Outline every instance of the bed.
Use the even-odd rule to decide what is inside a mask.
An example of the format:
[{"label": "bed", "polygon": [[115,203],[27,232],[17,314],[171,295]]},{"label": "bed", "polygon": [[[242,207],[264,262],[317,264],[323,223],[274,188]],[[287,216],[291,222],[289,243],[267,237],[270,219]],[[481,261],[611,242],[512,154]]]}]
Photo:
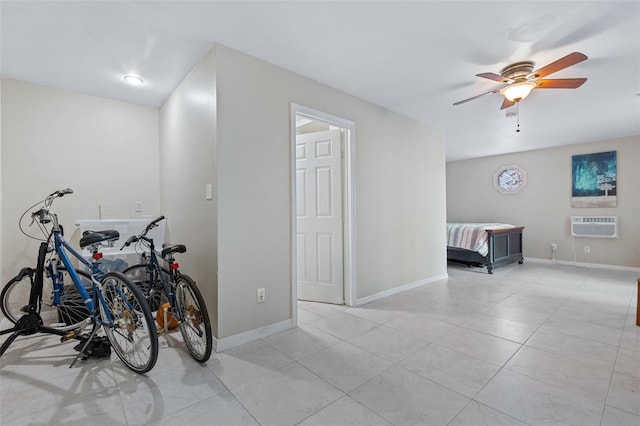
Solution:
[{"label": "bed", "polygon": [[524,260],[522,252],[522,245],[523,241],[522,232],[524,228],[512,225],[499,223],[447,223],[447,260],[472,266],[486,267],[489,274],[493,274],[494,268],[516,262],[522,264]]}]

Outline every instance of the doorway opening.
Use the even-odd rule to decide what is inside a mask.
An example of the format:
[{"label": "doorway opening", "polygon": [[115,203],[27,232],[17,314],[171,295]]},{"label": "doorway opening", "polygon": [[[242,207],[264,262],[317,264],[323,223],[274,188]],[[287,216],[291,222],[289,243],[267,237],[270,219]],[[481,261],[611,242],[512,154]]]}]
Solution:
[{"label": "doorway opening", "polygon": [[299,105],[291,104],[291,167],[292,261],[292,311],[293,325],[297,325],[297,300],[353,305],[356,299],[355,278],[355,221],[354,148],[355,124],[351,121]]}]

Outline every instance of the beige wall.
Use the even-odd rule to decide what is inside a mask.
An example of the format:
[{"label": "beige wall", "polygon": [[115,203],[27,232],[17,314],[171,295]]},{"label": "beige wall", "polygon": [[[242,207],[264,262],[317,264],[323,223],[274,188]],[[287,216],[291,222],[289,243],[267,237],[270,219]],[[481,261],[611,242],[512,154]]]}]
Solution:
[{"label": "beige wall", "polygon": [[123,203],[129,206],[132,217],[136,200],[142,202],[144,215],[156,215],[160,212],[159,199],[158,109],[89,96],[8,79],[3,79],[2,84],[1,112],[2,116],[2,154],[2,254],[3,261],[2,282],[6,282],[23,266],[35,266],[37,243],[21,234],[17,226],[19,217],[27,208],[57,189],[70,187],[76,192],[55,202],[53,208],[58,214],[70,241],[77,242],[79,234],[75,219],[99,218],[99,203]]},{"label": "beige wall", "polygon": [[[628,138],[540,150],[447,163],[447,216],[449,222],[502,222],[525,226],[524,237],[524,256],[551,260],[551,243],[558,243],[557,260],[575,262],[640,268],[640,136]],[[571,193],[571,155],[617,150],[618,187],[616,208],[572,208],[570,203]],[[570,215],[611,215],[619,216],[619,237],[615,239],[579,238],[573,239],[570,234]],[[518,194],[502,195],[493,186],[493,176],[502,165],[520,165],[527,173],[527,184]],[[584,253],[584,245],[590,246],[590,253]]]},{"label": "beige wall", "polygon": [[[404,285],[446,274],[445,231],[444,134],[424,125],[316,82],[223,46],[216,45],[216,70],[218,113],[217,129],[219,256],[219,337],[230,336],[291,318],[291,173],[290,110],[291,102],[353,121],[356,127],[355,151],[356,165],[356,243],[357,297],[361,298]],[[266,287],[266,302],[259,304],[255,301],[257,287]]]},{"label": "beige wall", "polygon": [[[160,109],[160,181],[162,210],[168,220],[169,240],[174,243],[181,243],[187,245],[187,253],[179,257],[181,269],[195,280],[205,299],[211,321],[214,337],[218,334],[217,225],[216,162],[216,122],[215,53],[212,49],[199,63],[176,89]],[[213,199],[207,200],[205,196],[205,186],[210,183],[213,188]]]},{"label": "beige wall", "polygon": [[[197,66],[162,107],[160,125],[162,206],[169,219],[171,239],[188,243],[190,254],[183,263],[204,289],[218,341],[292,319],[291,241],[291,135],[290,110],[292,102],[354,121],[356,125],[356,167],[357,297],[361,298],[409,284],[446,274],[444,242],[445,205],[444,178],[444,139],[442,133],[364,101],[223,46],[216,45]],[[216,202],[204,202],[204,184],[214,183]],[[259,286],[266,288],[266,302],[256,304],[256,290]],[[215,102],[194,102],[214,94]]]}]

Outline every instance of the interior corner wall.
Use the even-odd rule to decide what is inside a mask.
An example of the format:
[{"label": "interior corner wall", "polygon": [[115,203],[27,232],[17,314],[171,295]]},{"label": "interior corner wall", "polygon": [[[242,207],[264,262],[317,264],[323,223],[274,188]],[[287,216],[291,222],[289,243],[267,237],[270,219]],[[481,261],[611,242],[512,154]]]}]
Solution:
[{"label": "interior corner wall", "polygon": [[[181,269],[195,280],[205,299],[212,326],[213,336],[218,336],[217,225],[216,156],[216,89],[215,50],[210,50],[186,77],[160,108],[160,180],[162,213],[167,217],[168,239],[173,243],[181,243],[187,245],[187,252],[179,258]],[[206,185],[212,185],[211,199],[206,199]]]},{"label": "interior corner wall", "polygon": [[[2,79],[1,128],[2,251],[0,255],[3,261],[2,283],[7,282],[22,266],[35,266],[38,243],[22,235],[18,227],[19,217],[26,209],[55,190],[70,187],[74,193],[56,201],[53,207],[66,231],[66,237],[76,248],[80,230],[75,225],[75,219],[98,219],[100,203],[115,203],[127,205],[132,217],[136,216],[135,203],[141,200],[143,207],[142,215],[149,216],[157,215],[159,210],[158,109],[131,104],[8,79]],[[28,230],[37,233],[35,226]]]},{"label": "interior corner wall", "polygon": [[[446,274],[445,226],[446,220],[444,138],[443,132],[278,67],[223,46],[216,44],[217,130],[218,198],[219,338],[228,337],[290,319],[292,307],[291,292],[291,159],[290,110],[292,102],[355,122],[356,251],[357,297],[361,298]],[[256,304],[257,287],[266,288],[266,302]]]},{"label": "interior corner wall", "polygon": [[[640,136],[626,138],[590,143],[447,163],[447,216],[449,222],[501,222],[524,226],[524,257],[551,259],[551,243],[558,243],[556,258],[561,261],[640,268]],[[571,208],[571,157],[575,155],[617,150],[617,208]],[[618,215],[619,238],[571,238],[570,219],[572,215],[596,216],[601,215]],[[527,172],[527,183],[519,193],[503,195],[493,187],[493,178],[499,168],[506,165],[518,165]],[[585,253],[584,248],[588,244],[591,253]]]}]

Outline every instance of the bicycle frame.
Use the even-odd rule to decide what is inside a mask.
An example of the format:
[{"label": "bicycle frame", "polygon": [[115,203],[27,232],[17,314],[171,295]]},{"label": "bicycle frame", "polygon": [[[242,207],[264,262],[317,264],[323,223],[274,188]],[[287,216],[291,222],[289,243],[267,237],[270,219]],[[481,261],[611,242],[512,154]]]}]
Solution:
[{"label": "bicycle frame", "polygon": [[[150,251],[149,255],[150,259],[147,265],[150,271],[151,277],[151,282],[154,282],[155,274],[159,275],[159,278],[169,302],[172,307],[176,305],[175,294],[175,277],[179,273],[176,268],[173,268],[172,265],[178,265],[167,262],[155,249],[153,239],[145,236],[139,236],[139,239],[144,241],[149,245]],[[164,262],[169,263],[169,283],[165,278],[164,274],[162,274],[162,268],[158,260],[160,257]],[[181,312],[174,312],[173,314],[177,315],[177,319],[179,322],[183,320]]]},{"label": "bicycle frame", "polygon": [[[102,292],[95,289],[101,290],[100,280],[105,275],[96,262],[89,262],[79,253],[68,244],[62,237],[59,231],[54,230],[53,233],[55,247],[55,251],[66,268],[84,302],[93,320],[98,320],[97,311],[98,306],[97,303],[104,303],[104,300],[98,300],[96,304],[93,299],[86,290],[75,268],[72,264],[67,252],[71,253],[77,259],[91,270],[94,298],[96,295],[101,299],[102,297]],[[62,283],[53,281],[58,287],[58,289],[54,288],[54,291],[59,290]],[[59,304],[60,294],[54,293],[54,301],[57,296]],[[109,314],[108,310],[105,310],[105,313]],[[98,321],[103,324],[105,321]],[[106,320],[111,321],[110,317]]]},{"label": "bicycle frame", "polygon": [[[62,236],[62,232],[55,213],[49,212],[53,225],[50,238],[52,237],[54,242],[54,250],[65,267],[77,290],[82,298],[92,320],[101,325],[105,326],[114,327],[111,312],[107,309],[103,309],[106,318],[102,318],[102,314],[99,315],[98,309],[99,305],[106,307],[106,302],[102,293],[102,288],[101,281],[106,273],[101,269],[97,260],[103,256],[98,251],[93,254],[93,262],[88,261],[65,240]],[[85,288],[76,269],[72,264],[68,252],[82,264],[91,270],[93,298]],[[55,265],[50,264],[49,267],[53,278],[54,290],[54,305],[59,304],[63,289],[63,283],[56,279],[56,275]],[[42,274],[39,274],[35,279],[42,279]],[[128,303],[126,297],[122,297],[123,302]]]}]

